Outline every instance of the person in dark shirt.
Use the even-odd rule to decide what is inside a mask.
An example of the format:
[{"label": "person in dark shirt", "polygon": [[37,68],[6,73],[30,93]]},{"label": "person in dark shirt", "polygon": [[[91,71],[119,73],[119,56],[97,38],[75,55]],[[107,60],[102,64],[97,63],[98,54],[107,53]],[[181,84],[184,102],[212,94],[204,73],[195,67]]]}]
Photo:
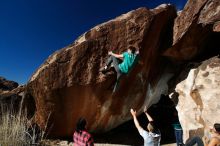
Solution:
[{"label": "person in dark shirt", "polygon": [[178,114],[178,113],[175,107],[174,108],[172,122],[172,126],[174,129],[176,141],[177,146],[182,146],[183,144],[183,132],[182,127],[179,121]]}]

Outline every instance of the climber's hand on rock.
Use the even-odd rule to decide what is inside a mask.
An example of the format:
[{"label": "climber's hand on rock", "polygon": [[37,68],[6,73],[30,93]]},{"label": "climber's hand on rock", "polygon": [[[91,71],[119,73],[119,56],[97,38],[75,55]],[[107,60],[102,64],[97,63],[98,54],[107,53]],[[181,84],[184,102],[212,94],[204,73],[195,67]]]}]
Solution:
[{"label": "climber's hand on rock", "polygon": [[110,51],[109,50],[108,55],[112,55],[112,51]]},{"label": "climber's hand on rock", "polygon": [[136,111],[135,111],[132,109],[130,109],[130,111],[132,115],[132,116],[136,116]]},{"label": "climber's hand on rock", "polygon": [[143,111],[145,112],[143,113],[147,113],[147,106],[145,106]]}]

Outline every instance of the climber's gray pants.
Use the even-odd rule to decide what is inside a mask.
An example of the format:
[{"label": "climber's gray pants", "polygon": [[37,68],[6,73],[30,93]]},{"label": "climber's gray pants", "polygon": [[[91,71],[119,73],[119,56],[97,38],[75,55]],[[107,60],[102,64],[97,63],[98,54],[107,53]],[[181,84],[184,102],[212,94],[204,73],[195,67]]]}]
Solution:
[{"label": "climber's gray pants", "polygon": [[120,60],[117,58],[111,55],[110,56],[107,61],[106,65],[108,66],[112,63],[114,68],[117,73],[117,80],[114,86],[113,92],[115,92],[117,88],[119,81],[119,80],[122,75],[123,74],[119,68],[119,66]]}]

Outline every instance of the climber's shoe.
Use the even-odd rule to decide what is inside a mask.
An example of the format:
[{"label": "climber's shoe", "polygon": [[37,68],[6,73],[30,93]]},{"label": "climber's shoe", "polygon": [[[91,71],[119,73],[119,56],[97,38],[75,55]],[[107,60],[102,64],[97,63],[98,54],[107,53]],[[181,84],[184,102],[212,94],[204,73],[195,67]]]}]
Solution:
[{"label": "climber's shoe", "polygon": [[102,67],[99,71],[103,73],[104,74],[108,71],[108,67],[107,66],[103,66],[105,67]]}]

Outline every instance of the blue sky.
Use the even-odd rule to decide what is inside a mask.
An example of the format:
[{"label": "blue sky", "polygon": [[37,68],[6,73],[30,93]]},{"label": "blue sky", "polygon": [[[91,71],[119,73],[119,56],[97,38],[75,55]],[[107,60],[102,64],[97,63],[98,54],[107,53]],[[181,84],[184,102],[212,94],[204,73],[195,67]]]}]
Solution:
[{"label": "blue sky", "polygon": [[34,72],[47,58],[51,54],[55,51],[66,46],[71,43],[80,35],[96,25],[116,17],[131,10],[141,7],[153,8],[163,3],[170,3],[176,5],[177,9],[182,9],[187,1],[185,0],[0,0],[0,49],[1,53],[0,62],[0,75],[10,80],[13,80],[21,84],[25,84]]}]

